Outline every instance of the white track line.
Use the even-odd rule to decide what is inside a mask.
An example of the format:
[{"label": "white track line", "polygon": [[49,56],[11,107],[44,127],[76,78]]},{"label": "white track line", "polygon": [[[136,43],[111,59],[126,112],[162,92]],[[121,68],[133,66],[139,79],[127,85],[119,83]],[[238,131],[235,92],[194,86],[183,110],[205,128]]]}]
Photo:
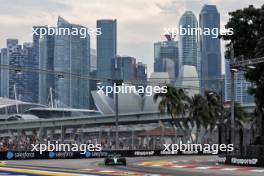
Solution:
[{"label": "white track line", "polygon": [[205,170],[206,169],[213,168],[211,167],[196,167],[193,169],[200,169]]},{"label": "white track line", "polygon": [[159,167],[163,165],[150,165],[154,167]]},{"label": "white track line", "polygon": [[260,170],[255,169],[253,170],[249,170],[247,171],[256,172],[264,172],[264,169]]},{"label": "white track line", "polygon": [[187,166],[179,165],[172,165],[171,167],[179,168],[183,168]]},{"label": "white track line", "polygon": [[240,169],[238,168],[223,168],[220,170],[229,171],[234,171]]}]

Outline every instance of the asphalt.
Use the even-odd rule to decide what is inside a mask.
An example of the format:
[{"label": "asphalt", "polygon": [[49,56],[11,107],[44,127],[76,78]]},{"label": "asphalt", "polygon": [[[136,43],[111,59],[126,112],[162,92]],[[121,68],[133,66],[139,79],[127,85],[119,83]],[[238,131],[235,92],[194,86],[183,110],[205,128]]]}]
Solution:
[{"label": "asphalt", "polygon": [[[172,176],[176,175],[179,176],[264,176],[264,168],[245,167],[237,166],[222,165],[217,163],[217,156],[167,156],[163,157],[149,157],[127,158],[128,166],[104,166],[103,159],[74,159],[66,160],[62,159],[58,160],[40,160],[6,161],[8,162],[0,167],[0,176],[2,172],[10,172],[15,173],[12,169],[16,169],[17,173],[23,173],[37,175],[53,175],[51,174],[58,175],[79,175],[130,175],[137,176],[146,175],[161,176],[165,175]],[[9,170],[2,170],[6,168],[9,168]],[[25,170],[29,170],[28,172],[22,172]],[[50,172],[50,174],[44,173],[46,172]],[[30,171],[34,171],[32,174]]]}]

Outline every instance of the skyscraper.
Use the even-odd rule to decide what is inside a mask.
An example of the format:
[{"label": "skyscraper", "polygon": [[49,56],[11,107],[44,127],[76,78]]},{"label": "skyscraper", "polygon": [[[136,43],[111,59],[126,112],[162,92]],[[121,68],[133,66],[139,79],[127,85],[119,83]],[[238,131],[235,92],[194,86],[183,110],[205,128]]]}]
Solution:
[{"label": "skyscraper", "polygon": [[117,29],[117,25],[116,20],[97,20],[97,28],[101,28],[101,35],[97,35],[97,75],[98,79],[113,79],[112,66],[112,62],[115,57],[116,59],[117,53],[117,33],[116,35]]},{"label": "skyscraper", "polygon": [[[54,70],[60,72],[65,72],[70,74],[71,76],[66,77],[62,75],[55,78],[55,96],[56,96],[60,106],[75,108],[89,108],[89,98],[90,94],[89,89],[89,81],[81,77],[89,77],[90,63],[90,38],[88,34],[83,38],[78,32],[78,35],[71,35],[71,33],[64,35],[55,35],[54,52]],[[59,28],[68,28],[71,32],[72,28],[80,30],[80,28],[86,28],[79,25],[72,24],[68,22],[59,16],[57,26]],[[79,76],[77,77],[72,76],[73,74]]]},{"label": "skyscraper", "polygon": [[[245,73],[242,71],[240,71],[235,73],[234,88],[235,92],[234,97],[235,95],[235,101],[241,104],[255,103],[254,102],[254,97],[250,95],[249,96],[248,90],[252,85],[253,84],[247,81],[246,80],[244,76]],[[225,60],[225,101],[231,101],[231,77],[230,66],[230,62],[227,60]]]},{"label": "skyscraper", "polygon": [[[20,100],[26,101],[30,101],[28,92],[29,93],[26,89],[26,85],[28,82],[29,81],[28,72],[26,73],[22,72],[18,70],[9,70],[9,77],[8,86],[9,98],[14,99],[16,98]],[[9,65],[13,67],[22,68],[26,67],[26,61],[27,57],[25,53],[23,52],[22,47],[21,45],[18,45],[16,50],[13,51],[9,56]]]},{"label": "skyscraper", "polygon": [[[91,79],[89,82],[89,84],[90,92],[94,90],[97,90],[97,82],[96,78],[97,70],[97,53],[96,49],[90,48],[90,76],[95,79]],[[96,107],[94,103],[94,101],[92,96],[90,96],[90,109],[95,109]]]},{"label": "skyscraper", "polygon": [[170,80],[166,80],[169,81],[171,83],[175,83],[175,71],[176,73],[175,68],[175,64],[173,60],[168,58],[164,58],[162,59],[158,59],[155,63],[154,72],[167,72],[169,75]]},{"label": "skyscraper", "polygon": [[[9,67],[1,69],[1,96],[10,98],[14,99],[16,98],[25,101],[29,102],[38,103],[38,87],[37,83],[38,75],[33,70],[38,66],[38,60],[36,61],[34,57],[33,47],[33,43],[23,43],[23,46],[18,44],[18,39],[7,39],[7,48],[1,49],[1,64]],[[15,98],[15,91],[17,96]]]},{"label": "skyscraper", "polygon": [[[136,78],[137,82],[136,82],[137,87],[142,86],[144,86],[146,89],[147,83],[147,65],[143,64],[142,62],[138,62],[136,66]],[[144,93],[138,93],[142,96],[144,96]]]},{"label": "skyscraper", "polygon": [[[11,52],[8,59],[9,59],[9,63],[8,66],[16,68],[14,69],[9,70],[8,75],[8,90],[9,94],[8,97],[14,99],[16,98],[20,100],[30,102],[37,103],[38,97],[38,92],[36,82],[36,76],[37,74],[31,70],[35,67],[34,63],[35,65],[33,54],[33,48],[32,43],[24,43],[22,48],[22,46],[21,45],[17,45],[16,49]],[[30,69],[25,71],[24,70],[25,68]]]},{"label": "skyscraper", "polygon": [[[53,71],[54,69],[54,42],[55,36],[53,35],[44,35],[46,36],[41,36],[43,37],[39,39],[39,69],[42,70],[49,70]],[[41,72],[39,75],[39,103],[42,104],[47,105],[53,101],[52,99],[51,101],[51,94],[49,93],[56,94],[53,92],[55,88],[54,83],[54,76],[53,74],[49,74],[45,72]]]},{"label": "skyscraper", "polygon": [[[0,82],[1,80],[0,87],[1,97],[7,97],[9,96],[8,91],[8,70],[7,70],[3,68],[1,68],[0,72],[1,74],[0,73],[1,77],[1,78]],[[2,48],[1,51],[1,65],[7,65],[9,64],[9,60],[7,58],[7,50],[6,48]]]},{"label": "skyscraper", "polygon": [[[33,37],[33,49],[32,68],[35,69],[39,69],[39,65],[40,59],[39,54],[40,50],[39,46],[40,35],[35,34],[34,32]],[[39,98],[38,94],[40,84],[39,86],[39,78],[40,74],[36,74],[34,75],[33,75],[35,80],[33,81],[35,82],[34,86],[35,90],[37,90],[37,100],[36,104],[37,103],[39,102],[38,98]],[[39,34],[40,30],[41,27],[43,27],[43,26],[33,26],[33,29]]]},{"label": "skyscraper", "polygon": [[[0,71],[1,78],[0,83],[0,93],[1,97],[8,97],[8,95],[6,91],[8,90],[2,85],[5,85],[5,83],[7,87],[8,77],[7,79],[8,74],[6,72],[8,71],[3,68],[1,68]],[[7,58],[7,50],[6,48],[2,48],[1,51],[1,65],[5,65],[9,64],[6,62],[8,61]]]},{"label": "skyscraper", "polygon": [[96,49],[91,48],[90,51],[90,72],[96,71],[97,69],[97,54]]},{"label": "skyscraper", "polygon": [[[30,101],[28,102],[38,103],[38,81],[39,75],[35,72],[29,71],[29,72],[22,73],[27,77],[25,82],[26,84],[25,89],[27,93],[26,92],[25,100]],[[38,69],[39,59],[35,57],[34,56],[34,51],[33,44],[28,42],[27,43],[23,43],[23,54],[25,58],[24,65],[24,67],[32,69]]]},{"label": "skyscraper", "polygon": [[[221,75],[221,57],[220,44],[220,40],[219,38],[215,38],[211,32],[211,35],[201,35],[200,39],[201,61],[201,93],[204,93],[205,90],[211,90],[219,92],[222,86],[221,81],[220,83],[219,79]],[[199,20],[200,27],[201,29],[208,28],[211,30],[215,28],[220,29],[220,16],[217,9],[215,5],[204,5],[200,13]]]},{"label": "skyscraper", "polygon": [[141,62],[138,62],[136,68],[136,79],[139,81],[146,82],[147,80],[147,66]]},{"label": "skyscraper", "polygon": [[[7,48],[3,48],[1,51],[1,65],[9,65],[10,59],[11,54],[18,51],[18,39],[7,39]],[[4,97],[9,97],[9,69],[1,69],[1,96]]]},{"label": "skyscraper", "polygon": [[114,79],[119,80],[135,80],[136,78],[136,59],[132,57],[126,56],[122,57],[120,56],[114,59],[113,60],[113,74],[115,75]]},{"label": "skyscraper", "polygon": [[154,72],[168,72],[170,76],[171,79],[174,80],[178,77],[179,69],[179,58],[178,47],[178,43],[177,41],[170,40],[166,41],[158,42],[154,43]]},{"label": "skyscraper", "polygon": [[183,32],[179,34],[179,57],[180,59],[179,64],[180,70],[183,65],[188,65],[195,66],[197,70],[198,56],[197,58],[198,50],[197,51],[198,43],[198,37],[196,33],[187,33],[188,29],[197,29],[198,27],[198,23],[196,18],[193,12],[189,11],[186,11],[181,17],[179,23],[179,30],[184,29],[187,31],[185,33]]}]

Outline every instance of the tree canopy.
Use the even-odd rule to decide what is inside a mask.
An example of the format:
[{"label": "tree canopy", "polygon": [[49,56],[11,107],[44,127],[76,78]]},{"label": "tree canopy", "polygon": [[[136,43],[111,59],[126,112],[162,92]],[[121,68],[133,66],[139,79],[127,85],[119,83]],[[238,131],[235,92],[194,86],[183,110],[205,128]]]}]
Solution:
[{"label": "tree canopy", "polygon": [[[233,44],[234,52],[234,57],[239,59],[242,56],[244,56],[244,59],[250,59],[255,58],[264,57],[264,5],[258,9],[251,4],[249,7],[231,12],[229,14],[230,18],[225,27],[233,29],[233,35],[225,35],[221,36],[223,39],[228,41],[226,55],[226,59],[230,59],[230,55],[231,47]],[[260,113],[264,114],[264,64],[258,64],[255,69],[248,70],[245,75],[246,79],[253,83],[254,86],[250,88],[249,93],[255,97],[257,108]]]}]

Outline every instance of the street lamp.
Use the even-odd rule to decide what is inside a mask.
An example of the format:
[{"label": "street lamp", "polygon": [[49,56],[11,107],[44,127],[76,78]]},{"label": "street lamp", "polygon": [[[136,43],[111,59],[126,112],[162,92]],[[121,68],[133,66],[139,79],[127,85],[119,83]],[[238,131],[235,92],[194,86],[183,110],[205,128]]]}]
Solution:
[{"label": "street lamp", "polygon": [[[233,145],[235,145],[235,117],[234,118],[235,110],[235,99],[234,92],[235,94],[234,83],[234,77],[235,77],[234,73],[238,71],[238,69],[230,67],[231,77],[231,112],[230,123],[231,133],[231,137],[230,135],[231,139],[230,140]],[[230,65],[234,60],[234,46],[232,42],[231,56],[231,60]]]},{"label": "street lamp", "polygon": [[[119,130],[118,126],[119,120],[118,103],[118,92],[114,92],[115,98],[115,123],[116,132],[115,137],[115,149],[118,150],[119,148]],[[114,86],[118,86],[122,85],[123,81],[124,80],[113,80]]]},{"label": "street lamp", "polygon": [[235,116],[234,118],[235,110],[235,94],[234,96],[235,92],[234,84],[235,78],[235,71],[233,70],[231,70],[231,120],[230,118],[231,124],[231,143],[233,143],[234,145],[235,141]]},{"label": "street lamp", "polygon": [[[223,119],[223,112],[219,112],[218,111],[218,115],[220,118],[218,125],[218,140],[220,146],[222,143],[222,135]],[[223,99],[222,90],[221,88],[220,95],[221,111],[222,111],[223,103]],[[219,97],[217,93],[213,91],[211,91],[208,93],[210,96],[215,95]]]},{"label": "street lamp", "polygon": [[[234,76],[235,72],[240,71],[247,71],[255,69],[258,64],[263,64],[264,62],[264,57],[256,58],[244,59],[241,61],[234,61],[234,52],[233,45],[232,43],[231,61],[233,61],[234,62],[230,62],[231,81],[231,120],[231,141],[234,145],[235,136],[234,125],[234,110],[235,112],[234,105],[235,101],[234,94]],[[264,127],[261,127],[261,119],[259,118],[257,118],[256,122],[257,126],[260,125],[260,126],[256,128],[261,130]]]}]

